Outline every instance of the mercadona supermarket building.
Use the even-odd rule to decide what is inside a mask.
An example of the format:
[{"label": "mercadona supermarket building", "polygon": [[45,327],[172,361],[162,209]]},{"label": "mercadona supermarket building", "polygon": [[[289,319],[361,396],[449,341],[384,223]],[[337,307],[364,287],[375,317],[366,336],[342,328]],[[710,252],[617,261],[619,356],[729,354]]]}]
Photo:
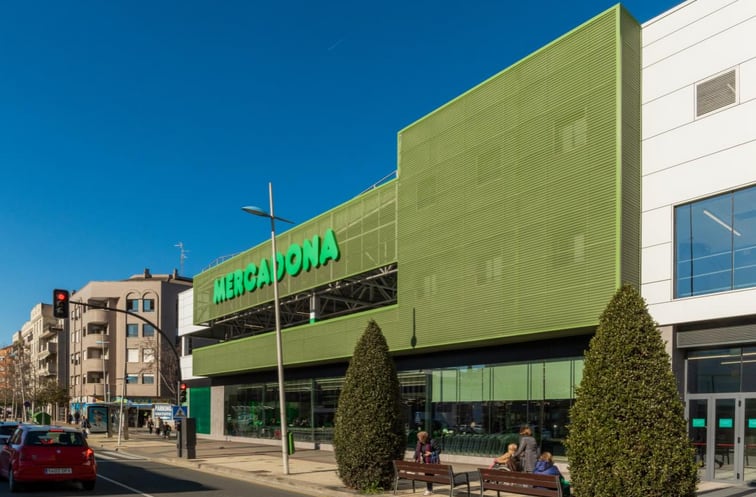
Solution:
[{"label": "mercadona supermarket building", "polygon": [[[704,468],[702,478],[745,480],[756,443],[756,390],[753,384],[756,349],[756,318],[752,304],[756,288],[756,175],[753,171],[755,43],[738,43],[754,34],[750,1],[707,3],[688,1],[641,26],[621,5],[609,9],[398,132],[397,177],[277,236],[287,421],[297,442],[329,443],[338,397],[354,346],[371,319],[382,328],[399,372],[408,440],[419,427],[443,436],[446,454],[491,455],[502,451],[502,442],[523,424],[532,425],[544,449],[561,455],[569,410],[582,375],[583,355],[604,308],[620,284],[631,283],[641,288],[666,341]],[[267,241],[196,276],[191,304],[194,342],[217,341],[193,350],[189,408],[200,432],[213,437],[276,437],[279,407],[270,245]]]},{"label": "mercadona supermarket building", "polygon": [[[559,453],[576,385],[581,381],[583,355],[605,305],[622,282],[639,283],[639,71],[639,25],[619,6],[607,11],[399,132],[397,177],[278,236],[280,302],[286,386],[286,412],[295,440],[330,441],[337,400],[350,355],[370,319],[383,330],[399,372],[408,430],[421,426],[449,434],[479,435],[466,452],[487,452],[495,436],[516,432],[522,424],[531,424],[554,452]],[[191,411],[201,431],[232,436],[273,437],[279,413],[270,247],[267,241],[194,277],[194,322],[208,327],[204,334],[224,341],[193,350],[193,373],[209,380],[191,384]]]}]

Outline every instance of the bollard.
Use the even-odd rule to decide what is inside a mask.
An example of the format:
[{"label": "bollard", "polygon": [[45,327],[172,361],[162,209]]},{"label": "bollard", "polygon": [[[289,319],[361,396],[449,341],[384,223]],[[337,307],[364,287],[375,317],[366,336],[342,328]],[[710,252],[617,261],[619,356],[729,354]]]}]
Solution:
[{"label": "bollard", "polygon": [[182,424],[182,428],[179,433],[185,453],[185,458],[190,459],[196,458],[196,422],[195,418],[184,418]]},{"label": "bollard", "polygon": [[287,432],[287,452],[290,456],[291,455],[295,453],[295,450],[294,437],[292,432]]}]

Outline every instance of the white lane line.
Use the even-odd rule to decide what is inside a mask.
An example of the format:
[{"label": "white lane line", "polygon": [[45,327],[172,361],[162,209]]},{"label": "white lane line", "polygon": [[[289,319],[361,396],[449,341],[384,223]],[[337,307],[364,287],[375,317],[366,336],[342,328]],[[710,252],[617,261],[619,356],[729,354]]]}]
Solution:
[{"label": "white lane line", "polygon": [[144,493],[134,488],[124,484],[120,482],[104,476],[98,473],[98,477],[117,485],[139,495],[146,497],[155,497],[149,494]]}]

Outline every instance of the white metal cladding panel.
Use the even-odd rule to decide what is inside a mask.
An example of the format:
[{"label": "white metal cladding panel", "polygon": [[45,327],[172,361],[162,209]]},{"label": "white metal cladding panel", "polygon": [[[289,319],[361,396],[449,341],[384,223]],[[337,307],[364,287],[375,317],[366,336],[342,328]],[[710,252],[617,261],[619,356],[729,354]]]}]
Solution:
[{"label": "white metal cladding panel", "polygon": [[712,38],[700,40],[686,49],[656,64],[643,67],[643,101],[650,101],[675,91],[694,82],[702,81],[732,68],[756,55],[756,17],[734,27]]},{"label": "white metal cladding panel", "polygon": [[678,324],[713,319],[734,317],[753,314],[754,302],[756,302],[756,289],[741,290],[695,297],[690,297],[662,303],[653,304],[649,303],[648,308],[653,318],[661,325]]},{"label": "white metal cladding panel", "polygon": [[642,284],[641,289],[642,295],[648,305],[668,302],[672,300],[672,280],[662,280],[664,281],[659,281]]},{"label": "white metal cladding panel", "polygon": [[741,102],[745,102],[756,98],[756,53],[751,60],[747,61],[740,65],[739,70],[740,81],[739,94]]},{"label": "white metal cladding panel", "polygon": [[695,86],[691,84],[663,97],[643,104],[642,127],[643,139],[653,137],[664,132],[678,128],[694,121],[695,117]]},{"label": "white metal cladding panel", "polygon": [[643,171],[645,175],[679,165],[719,151],[723,151],[753,141],[756,136],[756,99],[706,116],[673,131],[656,136],[643,142]]},{"label": "white metal cladding panel", "polygon": [[681,9],[670,15],[666,19],[670,20],[674,19],[675,26],[666,25],[662,22],[644,25],[643,32],[644,66],[649,66],[704,40],[715,36],[741,22],[756,15],[756,3],[751,0],[725,0],[718,2],[714,0],[703,0],[687,8]]},{"label": "white metal cladding panel", "polygon": [[641,242],[643,248],[670,242],[672,238],[673,230],[673,212],[671,206],[664,206],[655,209],[643,212],[642,217],[642,225],[649,228],[644,230]]},{"label": "white metal cladding panel", "polygon": [[688,0],[657,16],[649,20],[642,25],[643,33],[643,41],[644,45],[654,43],[661,39],[678,30],[683,28],[698,19],[705,16],[710,13],[737,2],[739,0]]},{"label": "white metal cladding panel", "polygon": [[756,155],[756,140],[744,145],[714,154],[705,156],[650,175],[645,175],[643,180],[642,203],[644,211],[656,209],[660,207],[687,202],[752,184],[756,181],[756,167],[753,162]]},{"label": "white metal cladding panel", "polygon": [[673,260],[673,252],[671,243],[666,244],[656,245],[642,248],[642,264],[641,281],[645,283],[667,280],[671,280],[672,276]]}]

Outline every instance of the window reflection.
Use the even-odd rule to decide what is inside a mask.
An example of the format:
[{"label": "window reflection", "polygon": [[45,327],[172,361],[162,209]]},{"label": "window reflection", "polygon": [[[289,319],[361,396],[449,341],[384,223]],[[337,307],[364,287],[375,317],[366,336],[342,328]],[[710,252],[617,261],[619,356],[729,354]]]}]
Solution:
[{"label": "window reflection", "polygon": [[676,277],[675,296],[679,298],[756,286],[756,186],[677,207],[675,211]]},{"label": "window reflection", "polygon": [[741,348],[719,349],[703,351],[693,351],[688,354],[688,393],[712,393],[739,392],[741,388]]},{"label": "window reflection", "polygon": [[[582,377],[583,358],[488,366],[471,366],[423,371],[399,372],[403,414],[408,443],[414,446],[417,430],[431,430],[434,436],[448,440],[459,435],[474,435],[481,448],[465,447],[466,451],[488,455],[488,451],[497,452],[501,443],[516,441],[520,426],[530,424],[543,449],[559,455],[565,453],[561,442],[565,436],[569,410],[573,402],[575,387]],[[334,417],[344,378],[319,378],[310,380],[287,382],[286,405],[289,428],[297,440],[328,442],[332,440]],[[275,437],[277,432],[278,392],[276,383],[228,386],[225,390],[225,431],[226,435],[255,437]],[[454,445],[444,448],[447,453],[454,453]]]},{"label": "window reflection", "polygon": [[743,349],[742,362],[742,374],[743,382],[742,391],[747,392],[751,392],[756,391],[756,347],[747,347]]}]

